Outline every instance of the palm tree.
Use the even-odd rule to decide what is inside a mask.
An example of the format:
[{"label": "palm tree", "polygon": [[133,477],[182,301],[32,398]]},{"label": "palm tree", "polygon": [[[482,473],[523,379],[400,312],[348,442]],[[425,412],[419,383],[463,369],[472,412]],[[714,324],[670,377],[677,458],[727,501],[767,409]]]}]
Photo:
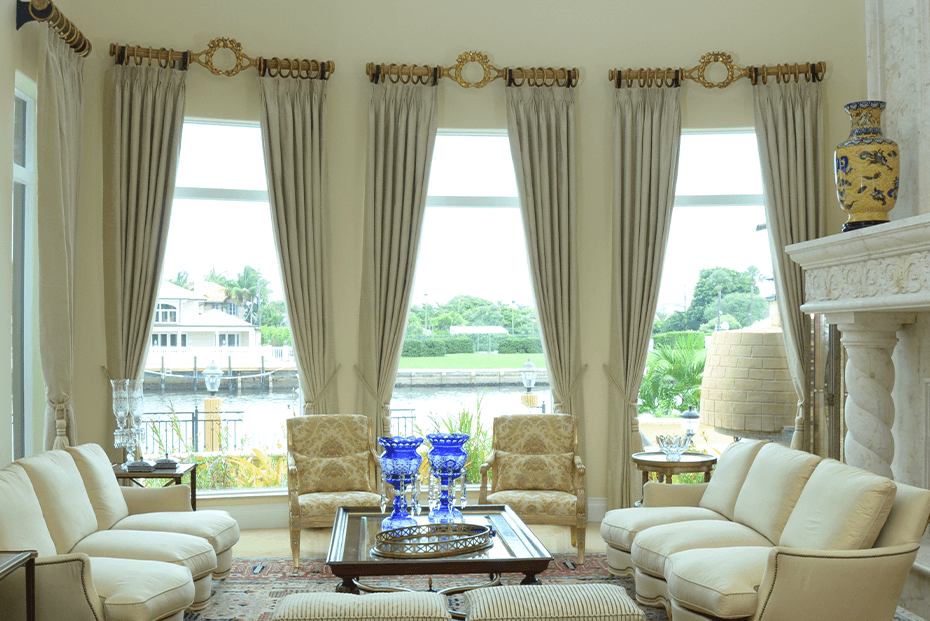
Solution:
[{"label": "palm tree", "polygon": [[651,413],[657,416],[667,415],[673,409],[685,410],[689,407],[698,408],[700,404],[702,376],[706,360],[706,350],[697,348],[687,342],[675,341],[669,344],[658,345],[648,356],[646,370],[639,393],[639,413]]}]

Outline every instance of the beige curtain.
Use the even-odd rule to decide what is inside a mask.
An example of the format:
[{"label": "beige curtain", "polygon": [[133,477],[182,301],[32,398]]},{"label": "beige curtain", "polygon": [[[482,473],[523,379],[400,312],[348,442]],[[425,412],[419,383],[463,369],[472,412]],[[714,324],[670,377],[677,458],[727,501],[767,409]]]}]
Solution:
[{"label": "beige curtain", "polygon": [[510,86],[505,89],[509,137],[519,195],[532,284],[549,374],[555,412],[573,415],[578,419],[580,443],[584,443],[584,414],[581,379],[585,369],[581,361],[580,345],[577,248],[576,233],[577,187],[575,133],[574,88]]},{"label": "beige curtain", "polygon": [[74,252],[83,138],[83,73],[84,59],[73,52],[51,28],[40,39],[37,114],[38,167],[42,181],[38,186],[38,222],[40,343],[42,369],[46,385],[46,405],[44,449],[61,448],[76,444],[75,416],[71,400],[74,362]]},{"label": "beige curtain", "polygon": [[372,86],[369,108],[366,188],[361,297],[360,301],[358,374],[357,404],[359,412],[374,418],[375,433],[379,436],[388,435],[390,430],[389,404],[393,391],[406,324],[427,194],[428,177],[437,129],[437,94],[435,86],[426,85],[381,83]]},{"label": "beige curtain", "polygon": [[281,267],[287,312],[299,371],[305,414],[338,414],[338,398],[335,386],[334,320],[332,315],[327,246],[328,233],[325,220],[326,80],[259,78],[261,97],[261,128],[275,241]]},{"label": "beige curtain", "polygon": [[104,265],[105,317],[107,337],[107,370],[113,379],[142,379],[160,283],[175,185],[184,115],[186,71],[155,66],[117,66],[107,71],[105,90],[106,117],[104,143],[105,192],[103,237],[105,258]]},{"label": "beige curtain", "polygon": [[815,239],[824,235],[823,192],[823,127],[820,84],[816,82],[782,83],[771,82],[753,86],[756,131],[762,168],[765,211],[772,253],[777,303],[782,322],[789,369],[798,398],[798,407],[791,447],[810,451],[810,444],[805,435],[806,388],[810,342],[809,317],[799,310],[804,298],[802,269],[789,258],[784,249],[788,245]]},{"label": "beige curtain", "polygon": [[637,401],[646,361],[657,302],[675,194],[681,129],[679,88],[616,88],[614,98],[614,167],[611,310],[609,364],[605,367],[608,377],[608,509],[631,506],[641,495],[641,482],[631,463],[631,454],[642,450],[637,418]]}]

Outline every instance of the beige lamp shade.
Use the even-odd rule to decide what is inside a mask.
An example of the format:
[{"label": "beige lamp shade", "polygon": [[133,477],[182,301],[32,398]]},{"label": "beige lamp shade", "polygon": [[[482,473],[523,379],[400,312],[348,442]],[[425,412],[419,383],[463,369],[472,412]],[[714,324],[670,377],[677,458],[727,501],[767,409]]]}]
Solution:
[{"label": "beige lamp shade", "polygon": [[786,434],[786,428],[793,429],[797,406],[797,399],[788,368],[782,332],[780,326],[715,332],[710,339],[701,389],[701,422],[723,434],[738,437],[771,439],[777,441],[790,440],[790,433]]}]

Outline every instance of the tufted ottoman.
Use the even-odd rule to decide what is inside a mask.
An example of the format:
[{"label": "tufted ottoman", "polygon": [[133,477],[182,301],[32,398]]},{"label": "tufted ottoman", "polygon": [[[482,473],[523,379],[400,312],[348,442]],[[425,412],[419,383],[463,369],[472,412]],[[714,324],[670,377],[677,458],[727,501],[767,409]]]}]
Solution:
[{"label": "tufted ottoman", "polygon": [[644,621],[645,615],[627,595],[623,587],[606,584],[584,584],[577,585],[505,586],[472,590],[465,594],[467,621],[559,621],[563,620],[578,621]]},{"label": "tufted ottoman", "polygon": [[325,592],[327,593],[301,593],[288,595],[279,602],[272,617],[273,621],[333,621],[351,619],[357,621],[389,621],[400,620],[423,621],[451,621],[452,617],[448,610],[446,597],[437,593],[416,593],[406,592],[378,593],[362,595]]}]

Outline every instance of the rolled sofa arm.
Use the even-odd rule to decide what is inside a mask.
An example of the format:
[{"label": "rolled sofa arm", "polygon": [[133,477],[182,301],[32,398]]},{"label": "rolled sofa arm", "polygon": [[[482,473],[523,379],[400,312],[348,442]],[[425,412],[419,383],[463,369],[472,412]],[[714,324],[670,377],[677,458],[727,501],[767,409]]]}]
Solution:
[{"label": "rolled sofa arm", "polygon": [[643,507],[691,506],[697,507],[707,487],[708,483],[686,484],[667,484],[648,481],[643,488]]},{"label": "rolled sofa arm", "polygon": [[851,619],[892,619],[907,577],[917,555],[918,542],[895,546],[857,550],[816,550],[776,547],[770,551],[762,581],[758,589],[758,607],[751,621],[776,621],[784,619],[816,619],[820,621],[847,621]]},{"label": "rolled sofa arm", "polygon": [[[89,556],[81,553],[36,558],[35,564],[36,621],[58,621],[64,619],[79,621],[104,621],[104,615],[100,600],[92,581]],[[25,569],[18,569],[0,582],[0,611],[4,620],[26,620],[25,597]]]},{"label": "rolled sofa arm", "polygon": [[166,487],[157,487],[149,488],[124,486],[120,488],[128,507],[130,515],[154,512],[173,511],[192,511],[190,499],[190,487],[186,485],[170,485]]}]

